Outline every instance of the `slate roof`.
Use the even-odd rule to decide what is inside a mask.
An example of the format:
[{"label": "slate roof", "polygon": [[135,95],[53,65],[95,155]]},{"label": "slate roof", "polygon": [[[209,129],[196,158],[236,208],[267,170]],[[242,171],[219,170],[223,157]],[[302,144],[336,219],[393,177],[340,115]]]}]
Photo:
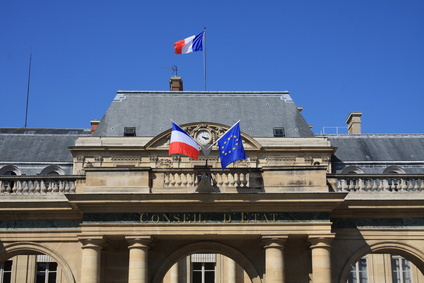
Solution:
[{"label": "slate roof", "polygon": [[52,134],[73,135],[77,134],[84,135],[88,135],[91,133],[91,129],[78,129],[58,128],[0,128],[0,134]]},{"label": "slate roof", "polygon": [[351,161],[424,161],[424,134],[408,135],[350,135],[328,136],[332,146],[337,147],[337,149],[334,155],[336,159],[346,162]]},{"label": "slate roof", "polygon": [[136,127],[136,136],[153,137],[171,128],[171,119],[180,125],[197,122],[206,122],[223,124],[230,127],[240,119],[241,131],[253,137],[273,137],[273,127],[284,127],[286,137],[313,137],[314,135],[303,117],[291,98],[288,92],[212,92],[206,91],[202,92],[180,91],[119,91],[96,130],[93,136],[123,136],[124,127]]},{"label": "slate roof", "polygon": [[30,162],[34,163],[41,162],[72,162],[72,156],[69,151],[68,146],[74,145],[77,137],[90,135],[90,130],[82,129],[51,129],[17,128],[0,128],[0,162]]}]

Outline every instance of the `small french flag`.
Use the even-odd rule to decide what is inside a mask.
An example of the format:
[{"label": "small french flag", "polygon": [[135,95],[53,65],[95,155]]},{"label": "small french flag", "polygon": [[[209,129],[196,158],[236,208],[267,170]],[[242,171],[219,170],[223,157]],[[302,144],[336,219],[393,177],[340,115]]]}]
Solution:
[{"label": "small french flag", "polygon": [[174,154],[182,154],[190,157],[196,160],[198,159],[199,149],[198,145],[193,138],[189,135],[179,126],[172,121],[172,129],[170,142],[169,155]]},{"label": "small french flag", "polygon": [[203,43],[204,31],[196,35],[194,35],[187,38],[186,39],[175,42],[174,45],[175,50],[174,53],[179,54],[185,54],[190,53],[194,51],[202,51],[203,49]]}]

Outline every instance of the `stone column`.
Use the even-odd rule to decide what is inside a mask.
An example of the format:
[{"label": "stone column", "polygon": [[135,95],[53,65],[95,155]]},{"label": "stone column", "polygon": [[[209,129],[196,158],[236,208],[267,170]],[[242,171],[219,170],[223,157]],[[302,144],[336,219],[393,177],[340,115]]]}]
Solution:
[{"label": "stone column", "polygon": [[284,244],[287,239],[287,236],[267,236],[262,238],[262,243],[264,244],[265,254],[265,283],[285,283],[284,256]]},{"label": "stone column", "polygon": [[312,251],[312,283],[326,283],[331,282],[331,246],[330,244],[334,236],[331,237],[320,237],[316,238],[310,237],[308,242],[312,243],[310,247]]},{"label": "stone column", "polygon": [[153,241],[149,235],[145,237],[126,237],[129,244],[129,268],[128,283],[148,283],[148,254],[149,244]]},{"label": "stone column", "polygon": [[179,264],[177,261],[170,269],[170,283],[178,283],[178,274]]},{"label": "stone column", "polygon": [[224,257],[224,265],[226,281],[224,282],[231,283],[236,283],[236,262],[230,258],[228,257]]},{"label": "stone column", "polygon": [[105,243],[102,237],[98,238],[94,238],[80,239],[83,244],[82,248],[81,275],[81,283],[100,283],[100,258],[102,246]]}]

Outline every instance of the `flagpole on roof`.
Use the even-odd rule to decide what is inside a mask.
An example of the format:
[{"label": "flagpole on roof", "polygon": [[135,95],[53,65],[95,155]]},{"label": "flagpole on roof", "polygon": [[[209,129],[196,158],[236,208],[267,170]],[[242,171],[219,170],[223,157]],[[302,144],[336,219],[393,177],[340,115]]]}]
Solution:
[{"label": "flagpole on roof", "polygon": [[31,47],[29,62],[28,80],[27,87],[26,104],[26,108],[25,119],[24,128],[26,128],[27,127],[28,113],[29,98],[30,90],[30,83],[31,71],[32,53],[32,49]]},{"label": "flagpole on roof", "polygon": [[204,69],[204,91],[206,91],[206,27],[204,27],[203,38],[203,53]]}]

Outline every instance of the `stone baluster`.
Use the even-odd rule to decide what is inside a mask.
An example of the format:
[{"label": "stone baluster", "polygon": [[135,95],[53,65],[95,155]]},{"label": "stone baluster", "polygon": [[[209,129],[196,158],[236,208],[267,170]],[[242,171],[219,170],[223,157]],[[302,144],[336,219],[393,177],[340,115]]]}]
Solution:
[{"label": "stone baluster", "polygon": [[44,180],[41,180],[40,183],[40,192],[43,193],[47,193],[47,190],[46,185]]}]

